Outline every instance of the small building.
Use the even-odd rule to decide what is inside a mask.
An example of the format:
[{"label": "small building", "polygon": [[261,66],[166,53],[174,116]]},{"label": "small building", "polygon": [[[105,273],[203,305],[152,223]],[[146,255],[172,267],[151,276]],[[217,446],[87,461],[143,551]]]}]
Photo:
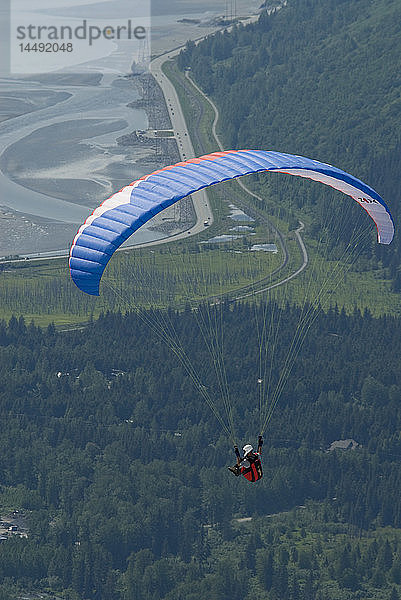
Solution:
[{"label": "small building", "polygon": [[332,442],[327,451],[329,452],[337,449],[344,450],[354,450],[359,447],[360,447],[360,444],[353,439],[347,439],[343,440],[339,440]]}]

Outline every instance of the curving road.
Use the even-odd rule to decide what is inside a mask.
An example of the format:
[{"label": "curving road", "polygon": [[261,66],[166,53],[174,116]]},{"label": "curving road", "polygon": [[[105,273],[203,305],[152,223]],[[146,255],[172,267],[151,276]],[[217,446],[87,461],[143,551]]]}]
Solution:
[{"label": "curving road", "polygon": [[[304,229],[304,225],[300,220],[300,226],[295,232],[296,238],[302,254],[302,264],[294,273],[278,282],[262,288],[256,291],[254,290],[248,293],[235,297],[235,301],[257,294],[261,293],[288,283],[292,279],[300,274],[306,267],[309,261],[306,248],[300,233]],[[194,87],[209,103],[212,107],[215,115],[212,126],[212,132],[215,139],[220,150],[224,151],[223,145],[217,131],[217,125],[219,118],[219,110],[215,104],[199,87],[190,76],[187,70],[186,77]],[[284,238],[280,231],[269,221],[269,226],[274,230],[280,242],[283,253],[283,262],[270,276],[270,277],[288,264],[288,250],[286,246]],[[262,200],[262,198],[256,194],[245,185],[241,179],[236,179],[236,182],[245,192],[258,200]]]}]

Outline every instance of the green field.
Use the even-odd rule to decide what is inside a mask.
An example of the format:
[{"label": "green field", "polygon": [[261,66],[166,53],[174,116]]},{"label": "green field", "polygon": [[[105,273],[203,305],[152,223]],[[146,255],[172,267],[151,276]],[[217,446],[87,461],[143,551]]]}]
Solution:
[{"label": "green field", "polygon": [[[339,261],[327,260],[320,244],[307,235],[309,220],[307,214],[270,215],[268,198],[265,206],[255,206],[254,199],[234,182],[228,182],[208,190],[215,219],[214,225],[195,238],[178,243],[162,244],[151,249],[127,249],[115,255],[108,266],[102,281],[100,297],[94,298],[80,292],[71,281],[66,258],[58,260],[3,263],[0,273],[0,318],[8,319],[13,315],[23,315],[27,322],[31,321],[44,326],[53,322],[59,327],[74,326],[109,310],[124,310],[149,306],[182,308],[186,303],[194,304],[207,300],[226,297],[232,300],[242,293],[247,293],[267,288],[295,272],[302,263],[301,251],[293,231],[289,231],[289,217],[296,225],[298,217],[307,223],[306,231],[301,233],[309,254],[309,264],[305,271],[274,291],[272,295],[284,302],[320,304],[324,308],[337,305],[351,312],[357,307],[362,310],[367,307],[374,314],[399,314],[399,303],[383,268],[361,270],[357,265],[348,264],[349,257]],[[214,113],[210,104],[196,90],[171,61],[164,65],[164,71],[174,83],[189,124],[191,136],[197,153],[212,151],[218,146],[211,133]],[[229,233],[235,222],[228,218],[228,206],[231,202],[256,216],[255,235],[221,245],[205,245],[201,243],[215,235]],[[281,246],[267,224],[269,219],[283,234],[288,253],[288,263],[279,270],[283,260]],[[251,244],[275,242],[280,250],[277,254],[249,251]],[[262,299],[268,292],[256,294],[256,299]]]},{"label": "green field", "polygon": [[16,263],[9,265],[0,272],[0,317],[8,319],[12,315],[23,315],[27,321],[34,320],[37,324],[44,325],[53,322],[59,326],[79,323],[108,310],[125,310],[132,308],[155,306],[162,307],[171,306],[182,308],[187,302],[194,303],[232,293],[246,286],[251,286],[261,279],[268,278],[270,273],[281,263],[280,253],[250,252],[241,239],[218,247],[193,243],[161,245],[155,249],[125,250],[116,254],[108,266],[102,281],[100,297],[91,297],[78,290],[71,280],[66,260],[31,263]]},{"label": "green field", "polygon": [[[67,259],[44,262],[18,262],[6,265],[0,273],[0,318],[8,319],[13,315],[23,315],[26,321],[46,325],[52,322],[61,327],[85,322],[108,310],[123,310],[149,306],[182,308],[188,303],[192,305],[207,300],[225,297],[233,299],[243,291],[250,292],[268,288],[297,270],[301,263],[301,254],[293,232],[287,233],[288,264],[273,275],[271,274],[282,264],[282,253],[254,252],[249,251],[249,243],[263,243],[275,241],[256,225],[256,235],[217,246],[188,241],[171,244],[163,244],[153,249],[124,250],[115,254],[105,271],[99,297],[91,297],[79,291],[70,279]],[[317,243],[306,239],[309,258],[308,267],[298,276],[270,293],[283,302],[320,304],[325,308],[336,305],[345,307],[351,313],[356,307],[362,310],[366,307],[376,316],[384,313],[399,314],[398,296],[391,291],[389,282],[381,270],[360,272],[357,264],[325,260]],[[257,299],[265,298],[269,291],[256,294]],[[216,232],[209,229],[209,238]]]}]

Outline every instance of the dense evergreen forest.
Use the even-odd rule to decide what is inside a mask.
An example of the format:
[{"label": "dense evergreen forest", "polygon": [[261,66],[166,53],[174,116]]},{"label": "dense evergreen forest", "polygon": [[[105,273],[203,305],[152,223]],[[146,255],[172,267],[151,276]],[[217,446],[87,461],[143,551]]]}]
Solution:
[{"label": "dense evergreen forest", "polygon": [[[234,458],[231,444],[199,392],[203,385],[219,404],[218,381],[194,311],[187,307],[163,312],[197,370],[201,384],[197,390],[182,363],[158,333],[144,324],[155,312],[106,313],[86,324],[64,332],[51,325],[44,330],[18,316],[0,323],[0,521],[18,523],[19,529],[0,537],[0,600],[34,597],[36,592],[61,600],[401,600],[401,318],[335,308],[313,313],[306,343],[299,352],[268,427],[263,448],[264,479],[253,485],[227,471]],[[400,123],[401,6],[398,0],[291,0],[270,16],[265,11],[256,24],[212,36],[197,45],[190,42],[178,61],[215,100],[220,110],[219,126],[227,147],[260,147],[310,156],[343,167],[378,189],[398,222],[401,216],[397,198],[401,156]],[[226,373],[230,386],[238,443],[255,442],[259,431],[257,357],[259,353],[257,315],[277,314],[281,334],[276,338],[272,377],[277,377],[300,318],[301,307],[262,303],[256,309],[253,302],[223,302],[209,308],[224,332]],[[330,192],[322,202],[320,186],[284,178],[280,185],[258,176],[253,186],[290,215],[307,214],[308,236],[320,231],[330,205]],[[396,292],[401,291],[400,239],[397,235],[388,253],[374,243],[365,250],[365,268],[381,265]],[[22,281],[21,287],[34,297],[46,279],[37,271],[36,287]],[[75,304],[59,288],[51,292],[73,312]],[[354,449],[329,449],[338,440],[353,440]],[[349,236],[349,222],[343,218],[335,238]]]},{"label": "dense evergreen forest", "polygon": [[[179,58],[180,68],[191,67],[194,79],[215,100],[220,112],[219,126],[226,148],[255,148],[270,149],[307,156],[333,164],[352,173],[376,188],[388,204],[397,223],[400,217],[399,194],[399,174],[401,170],[401,83],[399,65],[401,61],[401,41],[400,34],[401,6],[398,0],[339,0],[292,0],[272,14],[263,13],[258,22],[248,26],[239,26],[230,33],[219,33],[197,44],[189,42]],[[282,176],[279,186],[273,177],[260,177],[260,191],[275,206],[309,210],[315,221],[309,232],[321,232],[330,201],[320,210],[323,195],[330,200],[330,195],[317,184],[301,183]],[[400,238],[397,234],[389,254],[374,245],[370,251],[389,267],[389,275],[399,291],[401,280],[399,268],[401,255]],[[344,240],[349,238],[349,224],[342,222]]]},{"label": "dense evergreen forest", "polygon": [[[194,389],[183,367],[161,338],[146,327],[137,314],[107,314],[81,330],[58,332],[51,326],[45,331],[16,318],[0,325],[1,414],[0,465],[2,515],[11,510],[23,510],[29,531],[26,539],[13,535],[0,545],[0,576],[3,598],[13,598],[18,586],[52,591],[59,598],[143,599],[212,598],[220,600],[254,598],[397,598],[401,580],[401,467],[401,365],[400,360],[401,321],[395,317],[375,319],[367,313],[348,316],[334,309],[317,317],[268,428],[264,450],[265,478],[253,486],[227,472],[234,456],[211,411]],[[236,303],[219,308],[229,342],[226,349],[227,375],[231,383],[241,441],[254,440],[258,432],[254,357],[257,347],[254,306]],[[213,389],[214,381],[192,310],[170,314],[170,319],[208,387]],[[283,338],[291,338],[300,310],[286,306]],[[332,441],[352,438],[361,445],[355,450],[326,452]],[[251,516],[251,522],[236,521]]]}]

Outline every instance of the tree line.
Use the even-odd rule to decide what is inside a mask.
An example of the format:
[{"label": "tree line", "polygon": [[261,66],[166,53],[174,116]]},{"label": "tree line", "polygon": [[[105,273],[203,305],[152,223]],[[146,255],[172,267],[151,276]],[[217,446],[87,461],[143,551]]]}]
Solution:
[{"label": "tree line", "polygon": [[[215,598],[251,598],[253,586],[270,598],[302,598],[309,586],[318,599],[324,581],[337,581],[339,599],[344,590],[357,594],[365,585],[397,593],[399,545],[392,542],[401,524],[400,364],[401,320],[395,317],[374,318],[356,311],[351,316],[334,308],[326,314],[319,313],[293,369],[266,435],[264,450],[264,478],[257,487],[232,477],[227,468],[234,458],[230,444],[170,348],[151,330],[145,327],[139,314],[106,313],[82,330],[58,332],[50,325],[45,331],[17,317],[0,324],[0,402],[3,427],[0,434],[1,507],[24,510],[30,527],[27,540],[13,537],[0,545],[0,573],[11,597],[17,587],[47,589],[70,598],[180,598],[201,598],[210,585]],[[293,557],[284,570],[278,558],[281,542],[258,542],[254,552],[255,566],[237,574],[243,543],[251,534],[235,528],[235,518],[252,515],[256,526],[268,529],[268,515],[316,501],[323,531],[331,523],[363,539],[382,528],[391,546],[392,564],[379,576],[376,572],[377,555],[356,551],[352,542],[347,556],[342,560],[343,542],[341,538],[318,569],[305,540],[299,542],[302,559]],[[255,443],[258,432],[255,356],[258,350],[254,304],[228,304],[218,308],[227,340],[225,355],[240,441]],[[216,386],[193,311],[170,311],[171,322],[209,387]],[[292,335],[301,309],[260,305],[258,311],[282,310],[282,343]],[[361,445],[356,451],[326,452],[331,441],[352,437]],[[346,573],[336,566],[343,560],[350,565]],[[232,552],[219,555],[225,544],[232,545]],[[293,517],[287,533],[299,525]],[[278,348],[276,370],[284,351]]]},{"label": "tree line", "polygon": [[[400,5],[390,0],[380,0],[373,4],[368,0],[354,2],[326,0],[293,0],[271,15],[264,11],[257,22],[247,26],[239,25],[231,32],[225,31],[209,37],[199,43],[189,42],[177,60],[181,69],[191,67],[192,75],[205,92],[211,95],[218,106],[220,115],[219,125],[226,148],[255,148],[270,149],[307,156],[332,164],[352,173],[378,190],[389,206],[397,225],[400,215],[397,202],[400,161],[400,85],[397,68],[401,58],[401,46],[398,28],[401,12]],[[273,177],[257,177],[257,190],[275,206],[279,206],[281,213],[304,210],[312,222],[307,230],[317,236],[325,227],[327,211],[334,204],[337,215],[341,213],[334,201],[339,198],[318,185],[307,184],[282,177],[279,186]],[[386,265],[395,290],[400,290],[400,238],[396,235],[390,254],[373,244],[367,254]],[[350,237],[350,222],[342,220],[342,238],[345,243]]]}]

